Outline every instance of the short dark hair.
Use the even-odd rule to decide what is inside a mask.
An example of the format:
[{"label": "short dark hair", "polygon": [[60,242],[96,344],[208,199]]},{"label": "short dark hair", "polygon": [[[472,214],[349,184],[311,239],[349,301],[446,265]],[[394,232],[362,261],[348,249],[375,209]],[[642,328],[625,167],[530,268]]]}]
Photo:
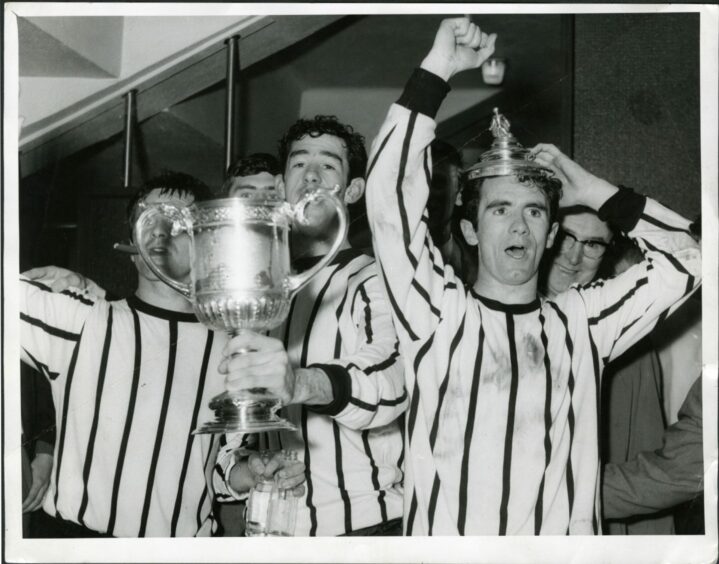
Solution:
[{"label": "short dark hair", "polygon": [[261,153],[254,153],[238,159],[227,169],[224,182],[221,188],[221,193],[227,195],[235,178],[254,175],[266,172],[274,176],[280,173],[280,167],[278,159],[273,154]]},{"label": "short dark hair", "polygon": [[[547,200],[549,220],[550,225],[558,220],[559,203],[562,193],[562,184],[560,180],[554,176],[544,175],[540,176],[518,175],[514,175],[518,182],[530,186],[534,186],[540,190],[545,196]],[[469,220],[476,230],[477,226],[481,186],[488,178],[498,178],[494,176],[465,181],[462,193],[463,209],[463,218]]]},{"label": "short dark hair", "polygon": [[226,175],[226,179],[253,175],[265,172],[275,175],[280,173],[280,167],[278,159],[272,154],[258,152],[260,153],[253,153],[238,159],[228,168]]},{"label": "short dark hair", "polygon": [[347,148],[347,157],[349,165],[349,175],[348,182],[355,178],[364,178],[367,162],[367,156],[364,137],[358,133],[349,125],[340,123],[335,115],[317,115],[312,119],[301,118],[294,123],[280,140],[278,146],[278,152],[283,170],[286,165],[292,143],[308,135],[312,137],[318,137],[325,134],[334,136],[343,140]]},{"label": "short dark hair", "polygon": [[180,172],[168,170],[164,170],[158,175],[153,177],[143,184],[133,195],[128,203],[126,210],[126,215],[131,235],[134,227],[136,206],[150,193],[154,190],[159,189],[161,194],[167,194],[171,195],[176,194],[181,197],[189,196],[193,196],[195,202],[205,200],[211,199],[213,196],[211,189],[202,181],[188,174]]}]

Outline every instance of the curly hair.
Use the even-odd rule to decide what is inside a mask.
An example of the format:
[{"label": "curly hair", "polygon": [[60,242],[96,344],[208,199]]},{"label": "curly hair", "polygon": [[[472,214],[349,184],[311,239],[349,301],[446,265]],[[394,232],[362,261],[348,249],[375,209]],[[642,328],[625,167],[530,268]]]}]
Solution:
[{"label": "curly hair", "polygon": [[290,151],[292,143],[308,135],[315,138],[326,134],[340,138],[345,144],[347,148],[347,157],[349,165],[349,175],[348,182],[355,178],[364,178],[367,162],[367,155],[364,136],[354,131],[352,126],[340,123],[336,116],[326,115],[317,115],[312,119],[299,119],[289,128],[278,144],[278,152],[283,169],[285,168]]},{"label": "curly hair", "polygon": [[[545,196],[548,206],[549,223],[550,225],[557,220],[559,207],[559,203],[562,193],[562,186],[561,182],[558,178],[551,176],[544,176],[517,175],[513,176],[518,182],[529,187],[533,186],[539,189]],[[463,218],[469,220],[472,224],[475,230],[477,229],[479,206],[481,187],[485,180],[498,177],[486,177],[465,182],[462,192],[463,212]]]},{"label": "curly hair", "polygon": [[130,231],[132,233],[137,206],[148,194],[154,190],[159,189],[162,195],[166,194],[171,195],[176,194],[181,197],[192,196],[195,201],[207,200],[213,197],[211,189],[204,183],[198,179],[188,174],[180,172],[168,170],[164,170],[158,175],[153,177],[143,184],[133,195],[127,205],[126,211],[126,215]]}]

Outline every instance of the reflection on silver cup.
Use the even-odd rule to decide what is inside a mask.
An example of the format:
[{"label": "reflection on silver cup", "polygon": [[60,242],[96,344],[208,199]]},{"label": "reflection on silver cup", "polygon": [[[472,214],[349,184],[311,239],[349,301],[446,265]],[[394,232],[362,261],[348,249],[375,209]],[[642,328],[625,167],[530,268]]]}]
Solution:
[{"label": "reflection on silver cup", "polygon": [[[208,327],[234,334],[243,329],[265,331],[279,326],[287,316],[292,296],[335,256],[346,236],[347,218],[344,206],[335,195],[326,190],[319,189],[306,195],[293,207],[271,191],[242,190],[238,197],[198,202],[186,208],[179,208],[169,204],[149,204],[136,221],[134,232],[134,243],[149,268],[163,281],[190,301],[199,320]],[[311,269],[299,274],[292,274],[290,268],[289,233],[292,222],[305,222],[304,209],[311,203],[322,198],[329,199],[340,217],[339,231],[329,253]],[[225,392],[212,400],[210,406],[214,411],[216,420],[204,424],[194,432],[256,432],[295,427],[275,414],[282,404],[275,398],[253,399],[254,393],[232,394]],[[169,219],[172,223],[171,237],[187,233],[190,238],[190,282],[173,279],[154,264],[144,243],[147,239],[146,234],[157,219]]]}]

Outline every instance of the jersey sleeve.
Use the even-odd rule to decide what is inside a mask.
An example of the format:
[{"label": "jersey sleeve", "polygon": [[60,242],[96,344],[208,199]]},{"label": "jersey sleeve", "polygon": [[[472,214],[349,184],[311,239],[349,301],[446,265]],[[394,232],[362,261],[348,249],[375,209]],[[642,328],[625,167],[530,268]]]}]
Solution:
[{"label": "jersey sleeve", "polygon": [[703,461],[701,377],[691,388],[680,411],[679,420],[665,431],[663,447],[654,451],[640,453],[634,460],[619,464],[614,463],[605,465],[603,482],[604,518],[617,519],[657,512],[690,500],[703,490],[704,465]]},{"label": "jersey sleeve", "polygon": [[334,417],[337,422],[347,427],[358,430],[385,425],[395,420],[407,407],[408,395],[405,387],[403,365],[399,353],[399,343],[393,324],[389,308],[373,263],[364,269],[372,273],[354,288],[353,294],[349,296],[356,346],[352,353],[324,364],[315,364],[311,366],[324,370],[330,377],[335,399],[330,405],[319,407],[308,406],[312,411]]},{"label": "jersey sleeve", "polygon": [[236,433],[227,435],[221,435],[220,444],[212,475],[212,481],[217,502],[231,502],[237,500],[246,500],[250,492],[237,492],[230,485],[230,476],[233,468],[243,459],[256,449],[256,435],[251,435],[244,433]]},{"label": "jersey sleeve", "polygon": [[610,224],[613,228],[627,234],[638,244],[644,256],[642,261],[614,278],[598,281],[579,290],[586,306],[590,332],[604,364],[616,358],[647,334],[682,303],[699,285],[701,278],[701,254],[699,246],[689,232],[690,222],[657,202],[626,189],[622,189],[605,203],[599,211],[599,217]]},{"label": "jersey sleeve", "polygon": [[372,144],[367,175],[367,212],[372,232],[375,255],[380,265],[380,271],[399,336],[416,341],[428,336],[438,324],[445,285],[457,285],[453,270],[444,265],[440,251],[433,244],[428,227],[427,203],[432,170],[430,145],[435,136],[435,115],[449,87],[445,81],[422,69],[416,69],[398,102],[392,105],[378,135]]},{"label": "jersey sleeve", "polygon": [[80,336],[84,324],[97,299],[80,289],[71,288],[59,293],[54,293],[45,285],[20,276],[20,330],[21,360],[52,380],[65,370]]}]

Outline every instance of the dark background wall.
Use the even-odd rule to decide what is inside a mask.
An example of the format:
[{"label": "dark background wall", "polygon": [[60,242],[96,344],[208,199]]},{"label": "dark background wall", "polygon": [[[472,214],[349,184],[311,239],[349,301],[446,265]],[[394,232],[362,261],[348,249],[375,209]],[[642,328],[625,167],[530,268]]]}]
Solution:
[{"label": "dark background wall", "polygon": [[[466,165],[472,164],[492,139],[485,130],[495,104],[511,119],[513,132],[526,147],[543,140],[556,143],[585,167],[615,183],[624,183],[663,201],[687,217],[694,218],[700,210],[699,14],[589,14],[572,16],[479,16],[475,19],[499,31],[504,43],[500,55],[510,58],[509,76],[500,93],[440,124],[438,134],[463,148]],[[128,237],[123,215],[128,193],[122,186],[122,135],[118,135],[22,179],[20,193],[20,269],[53,263],[82,272],[120,296],[134,290],[135,272],[127,257],[112,250],[112,243]],[[133,171],[137,183],[165,168],[190,172],[216,188],[220,185],[224,147],[213,138],[213,132],[222,130],[224,87],[221,83],[139,124]],[[349,34],[375,24],[370,18],[342,22],[317,38],[310,38],[304,49],[291,48],[244,74],[243,151],[272,150],[278,133],[298,116],[303,91],[312,85],[311,64],[303,61],[340,33]],[[418,54],[402,62],[408,68],[389,74],[398,90],[412,66],[421,58]],[[348,86],[340,68],[326,73],[334,86]],[[430,38],[440,16],[418,20],[427,28],[422,35]],[[478,78],[467,73],[453,81],[455,89]],[[284,63],[292,71],[282,78],[273,71]],[[277,131],[265,126],[269,115],[282,125]],[[393,28],[388,16],[377,19],[377,25]],[[529,58],[526,54],[529,32],[535,37]],[[369,142],[375,132],[362,130]],[[377,109],[380,120],[387,105]]]},{"label": "dark background wall", "polygon": [[574,86],[574,157],[583,166],[614,183],[622,183],[653,196],[689,218],[694,218],[701,210],[700,193],[699,14],[590,14],[575,16]]}]

